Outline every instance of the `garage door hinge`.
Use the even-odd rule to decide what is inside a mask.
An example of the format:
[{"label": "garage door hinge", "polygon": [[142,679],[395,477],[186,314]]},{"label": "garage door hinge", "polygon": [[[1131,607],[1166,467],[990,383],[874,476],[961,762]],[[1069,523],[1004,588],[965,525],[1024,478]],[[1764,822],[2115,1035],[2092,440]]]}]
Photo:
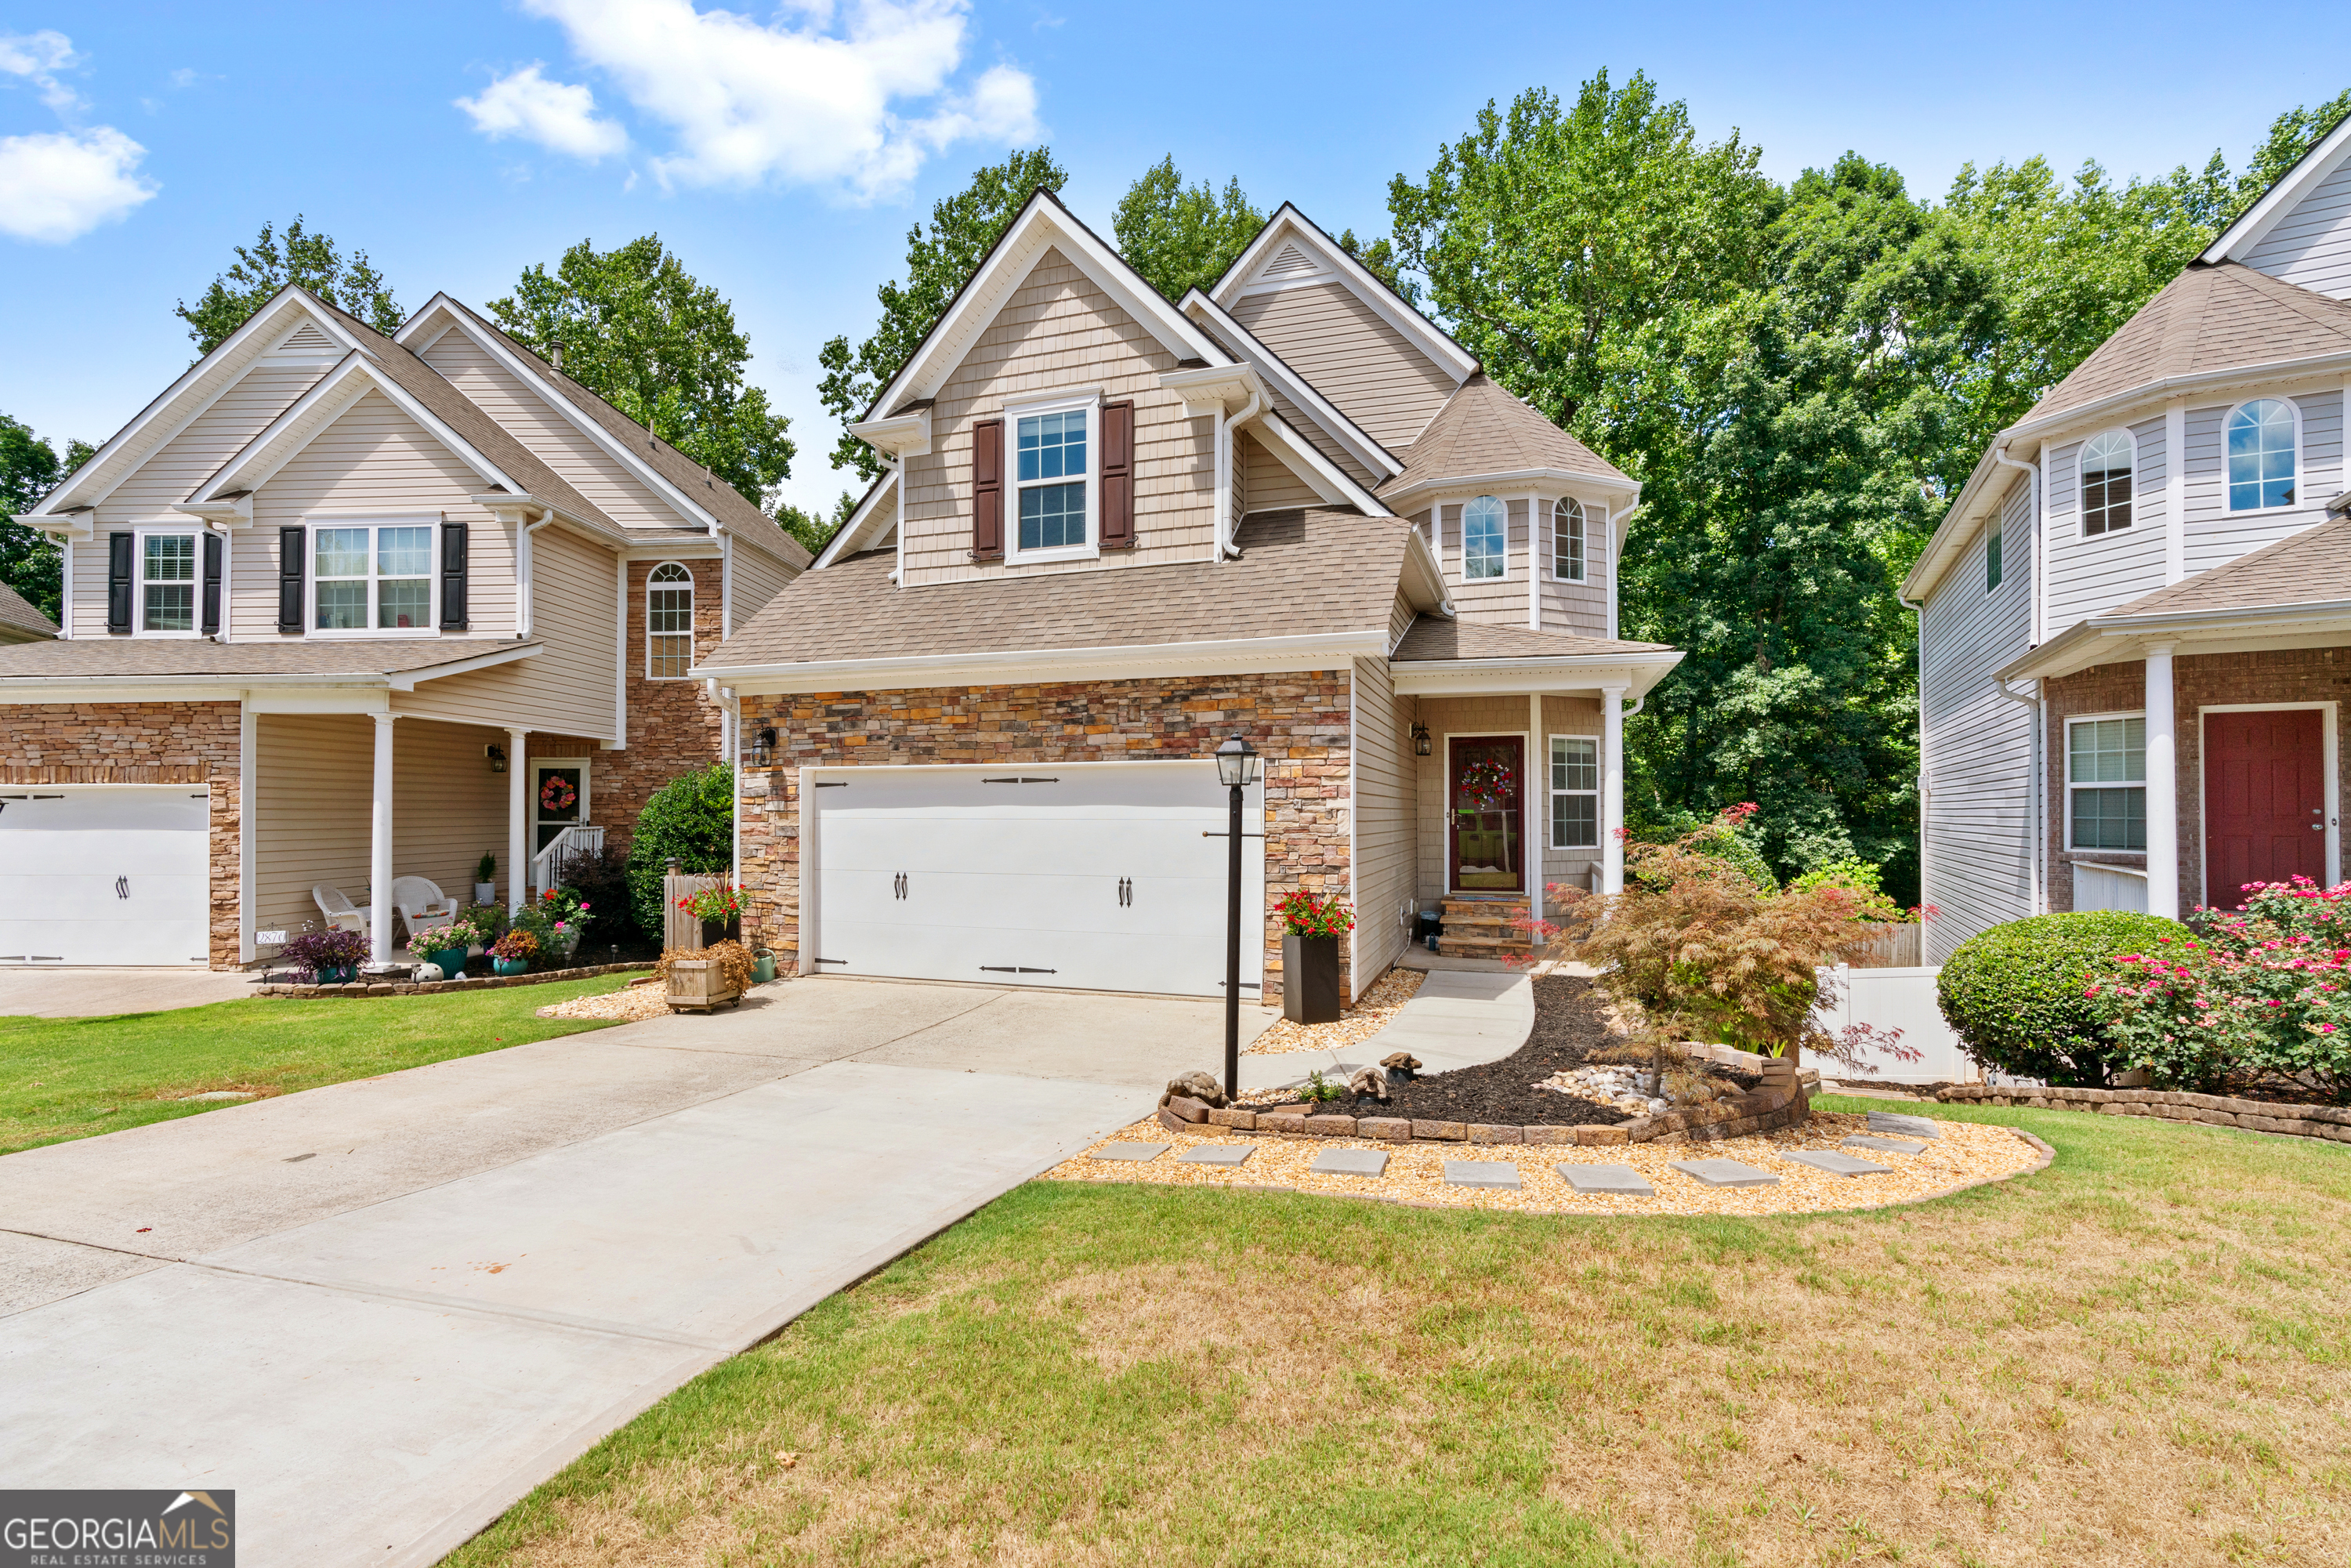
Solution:
[{"label": "garage door hinge", "polygon": [[849,781],[817,781],[813,784],[813,788],[820,789],[825,788],[844,788],[849,787]]},{"label": "garage door hinge", "polygon": [[998,972],[1025,974],[1058,974],[1058,969],[1023,967],[1001,966],[979,966],[980,972]]},{"label": "garage door hinge", "polygon": [[1005,777],[1001,778],[983,778],[982,782],[986,784],[1036,784],[1059,782],[1059,778],[1029,777]]},{"label": "garage door hinge", "polygon": [[[1261,983],[1247,982],[1240,982],[1238,988],[1261,988]],[[1220,988],[1227,983],[1219,979],[1217,983]]]},{"label": "garage door hinge", "polygon": [[[1207,838],[1226,838],[1231,836],[1228,833],[1220,831],[1204,831],[1201,836]],[[1262,839],[1267,835],[1260,833],[1245,832],[1240,836],[1245,839]]]},{"label": "garage door hinge", "polygon": [[846,966],[847,961],[819,958],[810,960],[815,964],[820,966],[828,965]]}]

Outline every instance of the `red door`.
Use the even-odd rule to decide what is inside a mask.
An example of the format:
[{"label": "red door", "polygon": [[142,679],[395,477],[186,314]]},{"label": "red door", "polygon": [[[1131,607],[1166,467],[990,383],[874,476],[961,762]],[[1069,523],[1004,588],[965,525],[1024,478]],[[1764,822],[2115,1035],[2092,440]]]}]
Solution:
[{"label": "red door", "polygon": [[1449,743],[1448,829],[1454,888],[1460,891],[1524,892],[1522,832],[1524,743],[1516,736],[1487,737],[1452,737]]},{"label": "red door", "polygon": [[2327,810],[2324,796],[2322,716],[2318,710],[2272,710],[2205,715],[2204,761],[2206,786],[2206,901],[2214,907],[2241,908],[2245,883],[2285,882],[2297,874],[2325,882]]}]

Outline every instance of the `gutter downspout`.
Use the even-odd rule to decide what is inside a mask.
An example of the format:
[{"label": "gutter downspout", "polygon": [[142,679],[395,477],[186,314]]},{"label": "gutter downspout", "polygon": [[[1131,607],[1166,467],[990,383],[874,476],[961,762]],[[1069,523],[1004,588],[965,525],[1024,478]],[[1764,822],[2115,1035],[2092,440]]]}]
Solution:
[{"label": "gutter downspout", "polygon": [[2046,769],[2042,758],[2045,720],[2039,681],[2030,697],[2009,690],[2005,683],[1994,676],[1994,689],[1999,695],[2030,708],[2032,725],[2029,755],[2032,776],[2032,914],[2047,914],[2045,852],[2046,848]]},{"label": "gutter downspout", "polygon": [[533,632],[535,619],[535,602],[531,536],[552,523],[555,517],[551,509],[543,508],[537,522],[519,523],[517,529],[517,563],[516,622],[517,639],[528,638]]},{"label": "gutter downspout", "polygon": [[898,514],[893,528],[895,546],[894,563],[888,579],[893,587],[903,586],[907,517],[904,468],[904,459],[893,455],[884,455],[884,465],[894,475],[895,504]]},{"label": "gutter downspout", "polygon": [[2030,643],[2036,646],[2046,639],[2046,592],[2049,576],[2042,471],[2038,465],[2009,457],[2004,442],[1991,453],[1997,465],[2023,471],[2029,476],[2029,493],[2032,516],[2030,535],[2032,540],[2032,622]]},{"label": "gutter downspout", "polygon": [[1217,451],[1217,484],[1216,515],[1216,548],[1211,559],[1239,559],[1242,553],[1232,542],[1238,523],[1232,511],[1232,472],[1235,456],[1235,439],[1239,427],[1262,412],[1262,392],[1253,391],[1247,403],[1237,413],[1218,421]]}]

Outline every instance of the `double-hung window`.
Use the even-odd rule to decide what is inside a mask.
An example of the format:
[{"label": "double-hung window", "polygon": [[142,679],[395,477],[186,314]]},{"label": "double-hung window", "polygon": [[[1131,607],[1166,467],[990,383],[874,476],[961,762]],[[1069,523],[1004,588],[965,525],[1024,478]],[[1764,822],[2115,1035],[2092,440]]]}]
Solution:
[{"label": "double-hung window", "polygon": [[1587,544],[1585,511],[1581,503],[1569,497],[1556,501],[1553,511],[1554,531],[1554,576],[1562,580],[1584,581],[1587,576]]},{"label": "double-hung window", "polygon": [[145,632],[192,632],[196,630],[199,538],[194,532],[148,532],[139,536],[139,627]]},{"label": "double-hung window", "polygon": [[2145,747],[2145,719],[2141,716],[2069,720],[2067,771],[2071,849],[2079,850],[2144,851],[2147,847]]},{"label": "double-hung window", "polygon": [[1011,556],[1037,559],[1069,558],[1094,552],[1094,423],[1097,400],[1090,396],[1082,400],[1006,410],[1014,444],[1015,531]]},{"label": "double-hung window", "polygon": [[1507,511],[1503,502],[1492,496],[1479,496],[1466,505],[1462,516],[1463,577],[1465,580],[1494,580],[1506,577],[1507,555]]},{"label": "double-hung window", "polygon": [[1551,847],[1554,849],[1597,848],[1599,841],[1599,785],[1598,740],[1590,737],[1555,736],[1550,737],[1550,787]]},{"label": "double-hung window", "polygon": [[433,631],[434,527],[430,524],[352,524],[313,527],[314,629],[330,632],[395,630],[426,633]]},{"label": "double-hung window", "polygon": [[689,570],[677,562],[663,562],[648,577],[646,611],[648,677],[653,679],[685,679],[693,662],[694,584]]}]

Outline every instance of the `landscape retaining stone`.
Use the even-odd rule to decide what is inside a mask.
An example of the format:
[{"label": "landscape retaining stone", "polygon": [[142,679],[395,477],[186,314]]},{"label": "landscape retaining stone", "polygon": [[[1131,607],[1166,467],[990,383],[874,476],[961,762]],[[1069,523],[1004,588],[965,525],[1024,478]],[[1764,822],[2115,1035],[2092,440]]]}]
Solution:
[{"label": "landscape retaining stone", "polygon": [[1209,1124],[1251,1131],[1257,1125],[1258,1116],[1254,1111],[1240,1107],[1227,1107],[1210,1110],[1207,1120]]},{"label": "landscape retaining stone", "polygon": [[1304,1131],[1311,1135],[1353,1137],[1356,1134],[1357,1124],[1355,1117],[1332,1114],[1317,1114],[1304,1118]]},{"label": "landscape retaining stone", "polygon": [[337,985],[300,985],[288,982],[266,982],[256,988],[256,995],[296,998],[354,998],[387,996],[426,995],[551,983],[591,977],[613,973],[650,971],[653,965],[641,962],[585,967],[509,977],[487,976],[440,981],[374,981]]},{"label": "landscape retaining stone", "polygon": [[1526,1141],[1522,1126],[1471,1124],[1466,1126],[1467,1141],[1485,1145],[1522,1143]]},{"label": "landscape retaining stone", "polygon": [[1206,1122],[1211,1113],[1211,1108],[1204,1102],[1186,1096],[1173,1096],[1166,1102],[1166,1108],[1185,1122],[1195,1124]]},{"label": "landscape retaining stone", "polygon": [[1936,1097],[1944,1103],[2017,1106],[2098,1114],[2150,1116],[2288,1135],[2351,1143],[2351,1108],[2282,1103],[2189,1092],[2134,1089],[1960,1085],[1941,1090]]}]

